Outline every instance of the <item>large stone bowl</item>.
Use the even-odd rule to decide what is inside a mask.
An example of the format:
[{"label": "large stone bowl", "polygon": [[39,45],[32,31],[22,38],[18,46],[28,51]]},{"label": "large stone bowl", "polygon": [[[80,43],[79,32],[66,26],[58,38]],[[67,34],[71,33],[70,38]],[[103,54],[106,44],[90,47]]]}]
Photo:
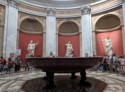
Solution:
[{"label": "large stone bowl", "polygon": [[79,57],[71,58],[57,57],[59,58],[55,57],[54,58],[52,57],[41,57],[43,58],[39,57],[34,57],[30,58],[26,58],[26,62],[33,67],[39,69],[41,69],[46,72],[61,73],[68,73],[75,72],[79,72],[86,69],[91,68],[103,60],[103,58],[101,57]]},{"label": "large stone bowl", "polygon": [[45,77],[47,81],[48,84],[47,84],[45,88],[47,89],[49,88],[53,88],[55,87],[54,78],[54,73],[72,73],[71,79],[72,77],[72,79],[76,78],[75,74],[76,72],[80,72],[81,78],[79,84],[79,85],[90,86],[92,85],[88,82],[86,82],[86,69],[91,68],[97,64],[99,63],[97,62],[102,62],[103,58],[101,57],[79,57],[71,58],[57,57],[59,58],[55,57],[46,57],[42,58],[44,57],[40,58],[41,57],[37,58],[33,57],[31,58],[26,58],[26,62],[30,65],[34,67],[34,68],[41,69],[45,72],[46,72],[46,77]]}]

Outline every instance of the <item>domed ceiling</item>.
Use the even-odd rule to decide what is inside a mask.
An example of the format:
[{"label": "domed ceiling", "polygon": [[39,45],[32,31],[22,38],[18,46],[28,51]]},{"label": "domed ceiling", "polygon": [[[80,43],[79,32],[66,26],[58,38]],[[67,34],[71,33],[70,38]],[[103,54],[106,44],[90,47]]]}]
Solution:
[{"label": "domed ceiling", "polygon": [[25,1],[35,4],[38,4],[43,6],[54,7],[73,7],[85,5],[99,2],[108,1],[106,0],[22,0]]}]

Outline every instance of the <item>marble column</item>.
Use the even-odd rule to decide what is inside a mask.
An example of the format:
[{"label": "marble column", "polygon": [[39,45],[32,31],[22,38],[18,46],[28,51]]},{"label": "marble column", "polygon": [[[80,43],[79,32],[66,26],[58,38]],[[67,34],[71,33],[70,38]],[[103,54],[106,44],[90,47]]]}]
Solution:
[{"label": "marble column", "polygon": [[123,16],[123,25],[124,25],[122,29],[123,29],[123,43],[124,55],[125,53],[125,40],[124,42],[125,38],[125,0],[123,0],[122,8]]},{"label": "marble column", "polygon": [[18,15],[18,5],[17,7],[18,3],[17,2],[11,1],[8,0],[8,5],[6,7],[6,12],[5,16],[6,14],[5,21],[5,25],[6,29],[5,27],[4,42],[4,47],[5,49],[4,50],[5,54],[5,58],[8,58],[11,52],[12,53],[16,53],[17,45],[17,29]]},{"label": "marble column", "polygon": [[82,44],[81,52],[81,56],[85,56],[85,57],[89,56],[93,56],[93,52],[92,39],[92,32],[91,17],[91,10],[89,6],[84,6],[86,7],[82,7],[81,10],[81,24],[82,28],[81,35],[81,46]]},{"label": "marble column", "polygon": [[55,15],[56,13],[54,9],[48,9],[47,15],[46,18],[46,48],[45,46],[46,52],[45,50],[46,54],[45,56],[49,56],[51,51],[56,55],[56,16]]}]

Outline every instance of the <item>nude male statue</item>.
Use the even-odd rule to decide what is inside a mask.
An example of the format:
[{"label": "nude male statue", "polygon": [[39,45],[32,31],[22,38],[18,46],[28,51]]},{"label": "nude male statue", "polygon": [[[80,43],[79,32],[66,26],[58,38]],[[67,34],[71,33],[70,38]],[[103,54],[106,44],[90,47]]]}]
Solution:
[{"label": "nude male statue", "polygon": [[30,43],[29,43],[27,48],[28,52],[28,53],[30,56],[34,56],[35,54],[35,50],[37,44],[38,46],[39,41],[38,41],[35,43],[34,44],[32,40],[30,40]]}]

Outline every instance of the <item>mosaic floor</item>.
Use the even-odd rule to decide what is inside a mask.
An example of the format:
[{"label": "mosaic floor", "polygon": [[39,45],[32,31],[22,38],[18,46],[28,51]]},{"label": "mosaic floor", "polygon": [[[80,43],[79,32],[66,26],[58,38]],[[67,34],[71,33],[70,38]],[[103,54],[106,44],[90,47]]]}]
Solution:
[{"label": "mosaic floor", "polygon": [[[32,80],[32,79],[41,77],[45,76],[45,73],[41,71],[37,70],[33,70],[35,71],[30,71],[18,73],[9,74],[5,75],[7,74],[0,74],[0,92],[26,92],[21,89],[23,84],[28,80]],[[116,73],[103,72],[99,71],[100,72],[94,71],[92,71],[88,70],[87,73],[87,77],[92,77],[96,79],[100,80],[106,83],[107,83],[107,85],[103,92],[125,92],[125,75]],[[70,75],[68,74],[61,74],[62,75]],[[79,73],[76,75],[79,76]],[[60,75],[60,74],[56,74],[56,75]],[[99,88],[99,85],[98,86]]]}]

